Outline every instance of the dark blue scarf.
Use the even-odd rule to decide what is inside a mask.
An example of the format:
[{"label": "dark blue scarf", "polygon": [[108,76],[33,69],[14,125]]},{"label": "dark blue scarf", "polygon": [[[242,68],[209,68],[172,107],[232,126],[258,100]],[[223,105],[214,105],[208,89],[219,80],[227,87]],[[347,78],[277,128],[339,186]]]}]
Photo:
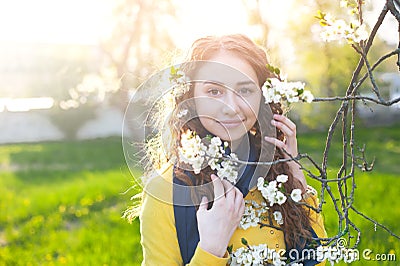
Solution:
[{"label": "dark blue scarf", "polygon": [[[189,206],[185,206],[181,203],[187,202],[191,202],[191,191],[189,186],[181,180],[176,177],[174,171],[173,176],[173,183],[177,185],[173,185],[173,195],[174,209],[175,223],[180,250],[184,265],[188,264],[193,256],[199,241],[199,234],[197,224],[196,209],[194,205]],[[239,180],[235,185],[242,193],[244,198],[249,193],[249,185],[255,170],[255,165],[246,165],[240,176]],[[249,136],[250,148],[248,157],[248,161],[255,162],[257,158],[254,142],[254,138],[250,133]],[[303,265],[315,265],[317,261],[308,260],[303,262]],[[194,181],[194,176],[189,171],[184,172]],[[312,227],[311,230],[313,237],[317,237]],[[230,155],[230,150],[226,148],[226,153]],[[296,248],[300,255],[302,249]]]}]

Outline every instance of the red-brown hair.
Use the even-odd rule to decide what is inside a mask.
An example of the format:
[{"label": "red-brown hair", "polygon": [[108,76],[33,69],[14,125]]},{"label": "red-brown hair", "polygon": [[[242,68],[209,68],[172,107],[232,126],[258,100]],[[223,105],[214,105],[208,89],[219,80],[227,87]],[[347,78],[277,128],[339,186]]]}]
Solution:
[{"label": "red-brown hair", "polygon": [[[209,60],[214,54],[222,50],[232,52],[249,63],[256,72],[258,80],[258,85],[261,87],[267,79],[274,76],[269,71],[267,67],[268,61],[266,52],[247,37],[243,35],[238,34],[236,35],[228,35],[220,37],[207,37],[196,40],[192,46],[187,61]],[[286,242],[289,248],[293,248],[297,246],[304,246],[304,240],[311,238],[309,215],[305,209],[289,200],[285,204],[278,206],[274,206],[270,208],[271,213],[277,210],[281,211],[284,218],[284,223],[281,227],[284,233]],[[287,163],[280,163],[272,166],[264,171],[264,178],[268,181],[275,180],[277,175],[285,173],[289,176],[289,180],[284,185],[286,191],[291,191],[295,188],[301,188],[300,182],[292,176]],[[267,108],[271,109],[274,114],[282,114],[282,109],[280,104],[271,104],[268,106],[261,104],[259,112],[259,121],[254,126],[252,132],[255,132],[256,148],[259,155],[266,142],[262,140],[260,124],[264,124],[260,120],[267,117]],[[183,170],[176,167],[174,171],[177,177],[189,185],[199,186],[207,183],[211,181],[210,175],[215,172],[208,167],[204,168],[198,175],[192,174],[196,178],[193,180],[186,175]],[[177,137],[176,144],[179,147],[180,139],[180,134],[188,129],[195,131],[201,136],[206,131],[197,117],[184,124],[172,123],[170,125]],[[177,100],[177,104],[194,96],[192,90]],[[277,160],[284,157],[283,153],[280,149],[276,149],[273,159]],[[285,135],[277,128],[276,135],[278,139],[283,140]],[[204,191],[203,194],[213,195],[213,191]],[[199,202],[198,196],[193,195],[195,202]],[[269,123],[271,121],[264,121],[265,123]],[[265,102],[262,96],[262,103]]]}]

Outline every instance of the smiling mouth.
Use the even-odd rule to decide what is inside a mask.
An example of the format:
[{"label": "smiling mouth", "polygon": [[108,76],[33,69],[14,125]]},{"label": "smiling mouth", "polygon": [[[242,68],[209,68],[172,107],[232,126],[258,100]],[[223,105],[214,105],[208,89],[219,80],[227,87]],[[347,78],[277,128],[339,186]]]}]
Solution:
[{"label": "smiling mouth", "polygon": [[243,120],[232,120],[222,121],[218,121],[218,123],[219,123],[226,128],[235,128],[239,126],[244,125],[245,119]]}]

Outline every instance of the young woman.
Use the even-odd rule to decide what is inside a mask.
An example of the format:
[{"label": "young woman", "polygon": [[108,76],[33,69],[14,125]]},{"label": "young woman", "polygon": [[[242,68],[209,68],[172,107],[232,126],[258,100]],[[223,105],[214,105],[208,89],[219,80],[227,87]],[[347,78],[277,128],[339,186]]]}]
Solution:
[{"label": "young woman", "polygon": [[[141,242],[143,250],[143,265],[265,265],[269,263],[276,265],[284,265],[289,262],[312,266],[318,263],[315,257],[302,260],[301,255],[305,249],[315,248],[322,243],[317,239],[326,237],[322,216],[306,206],[318,206],[315,190],[308,186],[305,178],[297,163],[289,158],[297,155],[296,125],[285,116],[279,103],[266,103],[261,88],[268,78],[274,77],[267,67],[268,63],[266,53],[244,35],[229,35],[220,37],[205,37],[194,42],[187,62],[180,67],[181,72],[172,71],[182,86],[182,72],[190,78],[183,92],[173,94],[174,107],[171,114],[162,114],[163,108],[159,108],[158,116],[166,118],[166,122],[153,139],[148,140],[148,168],[149,178],[145,185],[140,215]],[[188,154],[188,150],[193,147],[193,143],[200,145],[200,154],[210,157],[203,160]],[[153,166],[162,164],[162,157],[167,158],[167,168]],[[162,137],[163,131],[168,133],[169,138]],[[277,163],[258,163],[273,161]]]}]

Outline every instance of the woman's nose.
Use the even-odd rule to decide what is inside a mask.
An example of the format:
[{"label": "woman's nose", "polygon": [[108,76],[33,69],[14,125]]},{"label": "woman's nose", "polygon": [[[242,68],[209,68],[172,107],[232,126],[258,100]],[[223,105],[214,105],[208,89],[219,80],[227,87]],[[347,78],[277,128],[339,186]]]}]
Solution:
[{"label": "woman's nose", "polygon": [[233,91],[229,90],[228,89],[223,100],[223,105],[222,112],[226,115],[230,115],[230,116],[238,114],[240,112],[240,108],[239,103],[241,100],[239,95]]}]

